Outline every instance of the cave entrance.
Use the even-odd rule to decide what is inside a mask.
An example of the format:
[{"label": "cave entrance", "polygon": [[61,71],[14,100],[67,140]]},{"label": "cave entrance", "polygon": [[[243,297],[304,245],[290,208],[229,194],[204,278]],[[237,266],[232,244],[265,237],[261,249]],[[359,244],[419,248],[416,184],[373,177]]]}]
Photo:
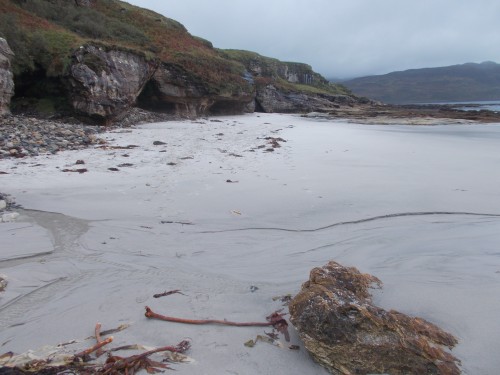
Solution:
[{"label": "cave entrance", "polygon": [[45,70],[38,66],[32,72],[25,72],[14,76],[15,89],[15,93],[11,100],[11,109],[13,113],[19,113],[35,115],[41,117],[50,117],[58,114],[69,115],[72,111],[67,88],[60,77],[48,77]]},{"label": "cave entrance", "polygon": [[137,106],[143,109],[155,112],[160,112],[164,113],[175,114],[177,105],[177,103],[166,100],[163,94],[162,94],[157,86],[157,83],[153,80],[149,80],[146,84],[137,99]]},{"label": "cave entrance", "polygon": [[256,98],[255,101],[255,107],[254,111],[257,112],[262,113],[266,113],[266,112],[262,106]]},{"label": "cave entrance", "polygon": [[214,103],[208,110],[209,115],[232,115],[241,114],[243,111],[243,107],[242,103],[235,101],[223,100],[219,100]]}]

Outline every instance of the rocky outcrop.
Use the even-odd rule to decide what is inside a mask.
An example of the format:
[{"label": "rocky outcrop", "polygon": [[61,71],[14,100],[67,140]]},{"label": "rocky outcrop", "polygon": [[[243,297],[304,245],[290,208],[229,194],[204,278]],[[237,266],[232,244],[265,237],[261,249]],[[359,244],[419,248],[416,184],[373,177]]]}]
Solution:
[{"label": "rocky outcrop", "polygon": [[85,7],[91,7],[95,1],[96,0],[75,0],[75,4],[78,6]]},{"label": "rocky outcrop", "polygon": [[69,77],[71,103],[75,111],[81,115],[88,116],[98,121],[105,123],[118,119],[125,113],[127,109],[134,105],[138,96],[145,85],[154,73],[158,65],[157,61],[149,61],[143,56],[116,48],[110,49],[93,45],[86,45],[79,48],[73,55],[73,62],[70,68],[70,79]]},{"label": "rocky outcrop", "polygon": [[330,112],[344,106],[352,106],[358,103],[358,98],[350,94],[348,90],[339,85],[332,84],[318,73],[314,72],[311,66],[306,64],[293,62],[284,62],[276,59],[263,56],[251,51],[235,50],[224,50],[223,56],[237,61],[243,64],[255,83],[256,93],[255,110],[270,113]]},{"label": "rocky outcrop", "polygon": [[9,113],[10,104],[11,98],[14,94],[14,87],[13,74],[11,70],[11,65],[10,60],[14,55],[8,44],[6,40],[0,37],[0,115],[5,113]]},{"label": "rocky outcrop", "polygon": [[452,347],[458,342],[453,336],[421,318],[413,318],[393,310],[387,311],[373,305],[368,288],[374,284],[381,285],[380,280],[373,276],[361,273],[355,268],[344,267],[332,261],[325,266],[311,270],[309,281],[304,283],[298,295],[294,297],[289,306],[292,322],[299,332],[306,348],[315,360],[328,369],[332,374],[343,375],[376,373],[399,374],[437,374],[456,375],[460,374],[459,361],[442,347]]},{"label": "rocky outcrop", "polygon": [[236,91],[225,95],[220,93],[214,92],[215,90],[211,89],[208,83],[196,77],[177,65],[169,63],[162,63],[156,71],[139,98],[138,103],[142,108],[170,113],[178,116],[192,118],[209,114],[240,114],[247,111],[253,111],[252,107],[254,96],[252,89]]},{"label": "rocky outcrop", "polygon": [[337,109],[341,106],[351,106],[357,103],[356,99],[350,96],[344,95],[310,94],[303,92],[281,90],[273,84],[270,84],[257,90],[256,100],[256,104],[260,111],[268,113],[285,113],[308,112],[330,112]]}]

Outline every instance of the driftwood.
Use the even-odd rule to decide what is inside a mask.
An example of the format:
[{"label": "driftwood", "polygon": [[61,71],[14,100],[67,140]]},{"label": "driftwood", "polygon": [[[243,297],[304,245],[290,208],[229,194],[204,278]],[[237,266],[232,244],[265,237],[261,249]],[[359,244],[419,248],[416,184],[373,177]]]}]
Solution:
[{"label": "driftwood", "polygon": [[147,306],[145,306],[146,311],[145,316],[151,319],[156,319],[165,321],[178,323],[199,325],[214,324],[242,327],[255,326],[259,327],[272,326],[285,336],[286,341],[290,340],[288,329],[287,330],[288,324],[284,318],[283,318],[285,314],[281,314],[278,310],[266,318],[268,322],[235,322],[224,320],[206,319],[200,320],[181,318],[167,316],[155,313]]},{"label": "driftwood", "polygon": [[302,289],[289,305],[292,323],[297,328],[306,348],[315,359],[332,373],[342,375],[376,373],[387,373],[392,375],[427,374],[457,375],[461,373],[459,367],[460,361],[447,351],[445,347],[451,348],[458,343],[456,338],[433,324],[421,318],[411,317],[393,310],[387,311],[372,304],[371,296],[368,290],[371,285],[381,285],[380,280],[371,275],[360,273],[356,268],[343,266],[333,261],[323,267],[313,269],[307,282],[303,284]]}]

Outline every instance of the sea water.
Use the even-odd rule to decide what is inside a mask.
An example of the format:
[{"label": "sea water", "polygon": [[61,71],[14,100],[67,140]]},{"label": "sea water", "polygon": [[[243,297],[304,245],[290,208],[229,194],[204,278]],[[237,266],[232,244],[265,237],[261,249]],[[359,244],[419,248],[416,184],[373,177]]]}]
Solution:
[{"label": "sea water", "polygon": [[474,111],[487,110],[496,112],[500,111],[500,100],[495,101],[481,101],[459,102],[447,102],[429,103],[425,103],[428,104],[451,105],[455,109],[467,111]]}]

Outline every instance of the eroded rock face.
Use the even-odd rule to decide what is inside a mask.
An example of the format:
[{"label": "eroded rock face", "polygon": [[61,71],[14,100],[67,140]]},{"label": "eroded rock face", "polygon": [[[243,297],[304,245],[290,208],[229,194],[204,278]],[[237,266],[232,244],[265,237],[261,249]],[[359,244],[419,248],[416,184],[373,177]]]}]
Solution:
[{"label": "eroded rock face", "polygon": [[167,63],[162,63],[155,73],[145,89],[139,100],[139,104],[144,108],[154,110],[171,113],[183,117],[193,118],[209,114],[239,114],[253,110],[254,96],[253,91],[249,90],[248,92],[242,91],[226,96],[213,93],[209,88],[207,83],[191,75],[178,65]]},{"label": "eroded rock face", "polygon": [[286,113],[309,112],[328,112],[337,109],[341,106],[349,105],[353,105],[357,102],[355,98],[345,95],[308,94],[296,92],[285,92],[276,88],[273,84],[269,84],[265,88],[261,88],[257,91],[256,102],[260,110],[266,113]]},{"label": "eroded rock face", "polygon": [[14,55],[8,44],[6,40],[0,37],[0,115],[6,113],[10,113],[10,104],[11,98],[14,94],[14,87],[13,74],[11,70],[11,65],[10,60]]},{"label": "eroded rock face", "polygon": [[147,61],[144,57],[129,52],[116,49],[109,50],[93,45],[82,46],[73,56],[73,63],[70,68],[70,93],[72,105],[76,112],[105,123],[120,118],[128,108],[134,105],[138,96],[146,83],[156,71],[158,65],[157,61]]},{"label": "eroded rock face", "polygon": [[381,286],[381,282],[376,277],[366,274],[361,274],[356,268],[343,266],[332,261],[325,266],[311,270],[309,281],[303,284],[302,289],[289,305],[292,323],[297,328],[306,348],[315,360],[334,374],[348,375],[353,374],[437,374],[456,375],[460,374],[459,361],[443,348],[456,346],[457,341],[453,336],[421,318],[414,318],[393,310],[387,311],[373,305],[368,288],[373,284]]}]

